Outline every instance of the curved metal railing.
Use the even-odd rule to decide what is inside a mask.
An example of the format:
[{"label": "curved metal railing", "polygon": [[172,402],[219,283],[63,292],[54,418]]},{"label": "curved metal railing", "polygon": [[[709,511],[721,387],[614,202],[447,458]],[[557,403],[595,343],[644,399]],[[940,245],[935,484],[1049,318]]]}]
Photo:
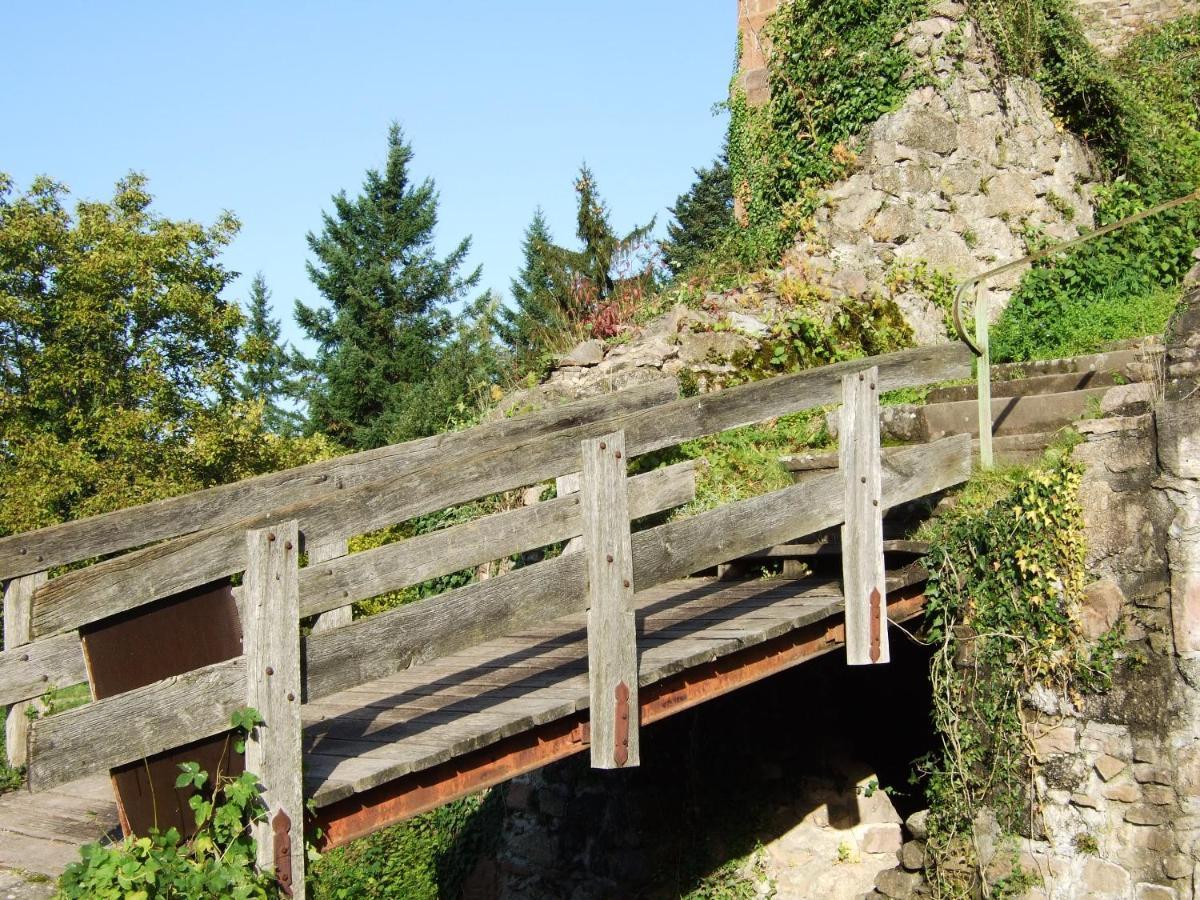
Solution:
[{"label": "curved metal railing", "polygon": [[988,306],[985,293],[975,303],[975,333],[974,338],[967,333],[962,316],[962,301],[968,291],[997,276],[1085,244],[1158,214],[1200,199],[1200,187],[1186,195],[1159,204],[1068,241],[1058,243],[1026,256],[986,271],[960,283],[955,294],[952,311],[953,324],[957,335],[978,358],[977,373],[980,450],[981,466],[991,468],[993,464],[989,342],[988,335]]}]

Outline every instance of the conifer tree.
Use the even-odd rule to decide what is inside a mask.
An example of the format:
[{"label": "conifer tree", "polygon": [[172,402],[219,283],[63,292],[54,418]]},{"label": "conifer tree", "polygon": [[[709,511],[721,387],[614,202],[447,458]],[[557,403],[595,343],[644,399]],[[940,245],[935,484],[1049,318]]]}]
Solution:
[{"label": "conifer tree", "polygon": [[257,401],[263,403],[263,422],[267,429],[278,434],[296,434],[302,419],[297,412],[281,405],[280,400],[289,394],[291,387],[289,357],[280,341],[281,327],[280,321],[271,317],[270,292],[262,272],[258,272],[251,283],[245,331],[241,349],[243,368],[238,386],[240,397],[246,401]]},{"label": "conifer tree", "polygon": [[467,237],[443,260],[435,255],[433,241],[437,218],[437,196],[432,179],[413,184],[408,170],[414,153],[397,124],[389,129],[387,161],[382,172],[368,169],[360,195],[351,199],[344,191],[333,197],[333,212],[324,214],[321,234],[308,234],[308,243],[316,261],[308,265],[309,277],[328,305],[314,308],[297,301],[296,318],[303,331],[318,344],[315,358],[304,361],[314,377],[308,392],[309,428],[353,449],[366,449],[435,432],[444,424],[444,410],[428,408],[428,382],[454,329],[447,307],[479,282],[480,270],[463,277],[458,274],[471,245]]},{"label": "conifer tree", "polygon": [[570,313],[570,296],[569,283],[561,261],[561,250],[554,245],[543,212],[539,206],[526,230],[522,246],[524,260],[522,268],[517,277],[510,282],[514,308],[500,308],[497,330],[500,338],[521,362],[527,363],[545,348],[550,335],[564,328]]},{"label": "conifer tree", "polygon": [[654,227],[654,220],[644,226],[636,226],[624,237],[618,237],[610,224],[607,206],[600,198],[593,173],[585,162],[575,183],[577,195],[577,235],[583,246],[581,251],[563,254],[567,264],[576,277],[577,315],[585,315],[603,305],[611,296],[615,288],[613,277],[614,268],[622,258],[633,253]]},{"label": "conifer tree", "polygon": [[668,209],[675,220],[667,225],[668,238],[662,245],[664,260],[672,272],[677,275],[701,261],[707,253],[716,248],[726,230],[734,225],[732,183],[726,154],[722,153],[711,166],[695,170],[696,179],[688,191],[678,197],[674,206]]}]

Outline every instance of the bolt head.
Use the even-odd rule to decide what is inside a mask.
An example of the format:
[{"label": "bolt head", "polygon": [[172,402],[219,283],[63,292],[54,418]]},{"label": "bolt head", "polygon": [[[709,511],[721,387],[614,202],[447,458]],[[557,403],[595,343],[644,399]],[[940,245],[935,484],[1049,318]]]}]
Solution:
[{"label": "bolt head", "polygon": [[274,676],[274,668],[268,665],[265,669],[265,674],[268,676]]}]

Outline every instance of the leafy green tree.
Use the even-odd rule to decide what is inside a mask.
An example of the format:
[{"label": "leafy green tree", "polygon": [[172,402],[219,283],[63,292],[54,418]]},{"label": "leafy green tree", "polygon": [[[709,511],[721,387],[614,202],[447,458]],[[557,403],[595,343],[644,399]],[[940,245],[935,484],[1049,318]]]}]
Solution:
[{"label": "leafy green tree", "polygon": [[470,248],[470,238],[464,239],[445,259],[438,259],[432,246],[437,218],[437,196],[432,179],[414,185],[408,173],[413,154],[398,124],[389,129],[385,170],[368,170],[359,196],[351,198],[343,191],[333,197],[333,212],[324,214],[321,234],[308,234],[308,244],[317,261],[308,265],[309,276],[327,305],[312,308],[297,300],[295,319],[317,346],[315,358],[301,361],[314,377],[309,393],[309,429],[350,448],[366,449],[435,432],[448,411],[430,407],[429,381],[454,330],[447,306],[460,298],[479,281],[479,269],[463,278],[458,274]]},{"label": "leafy green tree", "polygon": [[571,294],[568,276],[562,264],[562,251],[554,245],[542,211],[539,207],[525,233],[522,246],[524,261],[521,271],[511,282],[511,292],[515,307],[502,307],[499,312],[498,335],[520,362],[528,362],[545,349],[552,333],[565,328],[570,315]]},{"label": "leafy green tree", "polygon": [[16,193],[11,179],[0,173],[0,449],[0,533],[10,533],[139,503],[305,461],[320,452],[320,442],[292,444],[264,433],[259,406],[239,401],[235,373],[242,316],[237,306],[220,296],[232,276],[217,258],[238,230],[236,218],[225,213],[211,226],[166,219],[153,212],[145,178],[134,173],[118,182],[111,202],[78,202],[73,215],[66,206],[67,188],[47,178],[37,178],[25,193]]},{"label": "leafy green tree", "polygon": [[722,238],[735,223],[733,212],[734,204],[731,175],[726,154],[722,154],[711,166],[695,170],[696,179],[687,192],[678,197],[674,206],[669,209],[674,220],[667,225],[668,239],[662,245],[664,260],[669,269],[677,275],[702,261],[707,254],[717,248]]},{"label": "leafy green tree", "polygon": [[280,404],[280,400],[289,395],[292,388],[289,355],[280,341],[281,323],[271,316],[270,293],[263,275],[260,271],[251,282],[247,322],[241,348],[243,367],[238,386],[239,396],[246,401],[259,401],[263,406],[263,422],[268,429],[275,433],[292,435],[298,433],[301,420],[299,413]]}]

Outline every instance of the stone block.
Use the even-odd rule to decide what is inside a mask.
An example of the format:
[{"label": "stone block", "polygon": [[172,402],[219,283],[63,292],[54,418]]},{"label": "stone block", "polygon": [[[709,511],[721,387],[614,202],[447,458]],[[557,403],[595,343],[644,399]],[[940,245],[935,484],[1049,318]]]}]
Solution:
[{"label": "stone block", "polygon": [[926,847],[924,841],[912,840],[903,844],[898,854],[899,863],[908,871],[920,871],[924,868],[926,857]]},{"label": "stone block", "polygon": [[906,108],[899,114],[895,123],[897,142],[912,149],[928,151],[940,155],[951,154],[958,147],[957,128],[956,123],[951,119],[919,106]]},{"label": "stone block", "polygon": [[1143,797],[1146,802],[1153,805],[1162,806],[1173,804],[1176,799],[1175,791],[1171,787],[1162,785],[1148,784],[1143,787]]},{"label": "stone block", "polygon": [[1172,781],[1172,773],[1164,767],[1151,764],[1135,763],[1132,768],[1135,779],[1141,784],[1147,784],[1170,785]]},{"label": "stone block", "polygon": [[1110,630],[1118,621],[1125,603],[1125,596],[1115,581],[1107,578],[1089,584],[1086,588],[1080,610],[1080,619],[1081,631],[1086,639],[1095,640]]},{"label": "stone block", "polygon": [[1135,888],[1135,900],[1177,900],[1178,895],[1174,888],[1156,884],[1144,882],[1139,882]]},{"label": "stone block", "polygon": [[1099,809],[1100,805],[1100,799],[1085,793],[1076,793],[1071,795],[1070,801],[1073,806],[1092,809]]},{"label": "stone block", "polygon": [[1105,782],[1109,782],[1119,774],[1124,771],[1127,765],[1124,761],[1108,754],[1103,754],[1097,760],[1095,764],[1096,771]]},{"label": "stone block", "polygon": [[876,878],[875,887],[881,894],[893,900],[910,900],[915,897],[923,882],[922,876],[914,872],[907,872],[901,869],[892,869],[881,872]]},{"label": "stone block", "polygon": [[1131,881],[1129,873],[1118,865],[1095,858],[1089,858],[1082,867],[1080,885],[1087,894],[1099,898],[1122,898],[1127,896]]},{"label": "stone block", "polygon": [[1161,807],[1144,804],[1133,804],[1125,811],[1124,820],[1132,825],[1157,826],[1166,824],[1169,820],[1169,812]]},{"label": "stone block", "polygon": [[895,854],[901,847],[902,839],[900,825],[895,823],[873,823],[855,827],[860,852],[873,854],[884,853]]},{"label": "stone block", "polygon": [[604,359],[604,345],[601,341],[593,339],[580,343],[559,360],[559,366],[564,367],[576,366],[581,367],[587,367],[599,364]]},{"label": "stone block", "polygon": [[1105,785],[1102,790],[1102,794],[1106,799],[1124,803],[1134,803],[1141,799],[1141,789],[1138,785],[1129,783],[1115,784]]},{"label": "stone block", "polygon": [[1168,879],[1177,880],[1189,877],[1193,869],[1193,862],[1188,857],[1181,854],[1172,854],[1164,858],[1162,862],[1163,873]]},{"label": "stone block", "polygon": [[926,840],[928,837],[928,824],[929,810],[921,810],[910,815],[904,824],[911,837],[917,840]]},{"label": "stone block", "polygon": [[505,797],[506,806],[510,809],[521,810],[526,810],[530,809],[533,792],[533,786],[527,782],[514,780],[509,785]]},{"label": "stone block", "polygon": [[1192,399],[1163,403],[1156,409],[1159,438],[1158,453],[1165,472],[1178,478],[1200,479],[1200,401]]},{"label": "stone block", "polygon": [[1043,762],[1055,756],[1073,753],[1077,751],[1077,733],[1074,727],[1063,725],[1046,728],[1039,728],[1035,731],[1034,742],[1034,748],[1036,757],[1039,762]]}]

